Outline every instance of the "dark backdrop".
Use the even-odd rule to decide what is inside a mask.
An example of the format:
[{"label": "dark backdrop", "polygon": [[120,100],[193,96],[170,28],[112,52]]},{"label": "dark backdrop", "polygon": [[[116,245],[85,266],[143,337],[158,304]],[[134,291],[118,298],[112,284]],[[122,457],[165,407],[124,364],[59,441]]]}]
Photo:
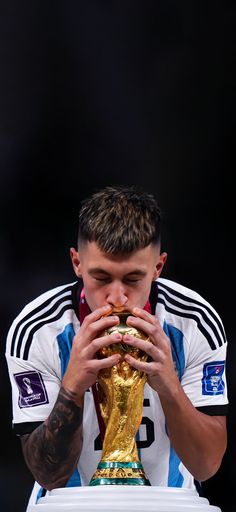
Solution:
[{"label": "dark backdrop", "polygon": [[211,302],[223,319],[229,343],[228,358],[228,373],[230,408],[228,420],[229,446],[218,474],[203,485],[204,491],[211,503],[220,506],[223,512],[233,512],[235,508],[235,363],[236,359],[234,302],[235,272],[233,244],[235,237],[235,189],[233,185],[235,104],[234,74],[235,58],[235,2],[225,1],[116,1],[100,0],[47,2],[42,0],[0,3],[0,168],[1,174],[0,191],[1,361],[1,420],[0,496],[2,512],[24,512],[33,481],[21,455],[20,442],[11,432],[11,397],[4,355],[6,334],[11,322],[25,304],[46,289],[74,279],[69,257],[69,246],[75,245],[79,200],[98,187],[109,184],[139,184],[157,196],[163,211],[165,234],[162,247],[170,254],[163,275],[195,289]]}]

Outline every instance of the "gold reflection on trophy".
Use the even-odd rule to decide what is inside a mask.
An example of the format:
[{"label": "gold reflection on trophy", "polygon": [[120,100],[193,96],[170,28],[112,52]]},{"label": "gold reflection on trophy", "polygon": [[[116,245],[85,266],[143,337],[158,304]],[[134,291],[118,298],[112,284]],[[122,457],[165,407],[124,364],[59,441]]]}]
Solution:
[{"label": "gold reflection on trophy", "polygon": [[[97,357],[107,357],[115,353],[119,353],[122,357],[120,362],[111,368],[104,369],[99,372],[98,379],[98,391],[100,411],[106,427],[105,437],[103,443],[102,457],[97,469],[90,482],[90,485],[110,485],[114,484],[131,485],[151,485],[146,476],[141,462],[139,458],[135,437],[142,419],[143,402],[144,394],[144,387],[146,380],[146,374],[131,367],[124,359],[125,354],[129,353],[135,358],[143,361],[147,361],[147,354],[136,348],[122,342],[111,345],[100,350]],[[129,334],[147,340],[147,336],[141,331],[127,325],[126,320],[130,313],[126,312],[112,312],[120,317],[120,324],[104,331],[101,335],[107,335],[113,332],[118,332],[122,334]]]}]

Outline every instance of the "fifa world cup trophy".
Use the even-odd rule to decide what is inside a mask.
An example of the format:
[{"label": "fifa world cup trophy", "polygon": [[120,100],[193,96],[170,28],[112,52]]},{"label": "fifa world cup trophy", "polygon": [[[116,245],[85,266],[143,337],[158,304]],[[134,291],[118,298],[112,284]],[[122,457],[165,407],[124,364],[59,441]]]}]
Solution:
[{"label": "fifa world cup trophy", "polygon": [[[125,353],[130,353],[133,357],[146,362],[148,355],[134,347],[126,345],[123,341],[104,348],[99,352],[98,357],[107,357],[117,352],[123,356],[118,364],[111,368],[100,370],[98,377],[98,386],[99,406],[106,428],[103,444],[102,456],[97,468],[90,482],[90,485],[151,485],[145,473],[141,462],[139,458],[135,437],[142,419],[142,415],[144,392],[144,387],[146,380],[146,374],[131,367],[124,359]],[[116,331],[123,335],[127,333],[142,339],[147,339],[147,336],[141,331],[127,325],[126,320],[130,313],[126,312],[118,313],[114,311],[112,312],[120,317],[120,324],[103,332],[102,335],[106,335]]]}]

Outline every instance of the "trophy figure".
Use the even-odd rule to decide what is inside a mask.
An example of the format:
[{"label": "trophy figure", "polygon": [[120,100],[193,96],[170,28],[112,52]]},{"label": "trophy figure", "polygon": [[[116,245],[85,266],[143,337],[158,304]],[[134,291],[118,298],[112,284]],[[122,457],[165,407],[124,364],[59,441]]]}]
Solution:
[{"label": "trophy figure", "polygon": [[[130,353],[133,357],[146,362],[148,355],[138,349],[120,342],[101,349],[97,357],[106,357],[118,352],[122,357],[120,362],[111,368],[103,369],[99,372],[97,385],[100,411],[106,427],[101,460],[90,482],[89,486],[102,485],[151,485],[145,474],[142,464],[139,458],[135,437],[142,419],[142,415],[144,392],[144,385],[146,381],[146,374],[131,367],[124,359],[126,352]],[[101,335],[106,335],[112,332],[118,332],[122,334],[130,334],[142,339],[147,339],[146,335],[141,331],[127,325],[126,320],[130,312],[112,312],[120,317],[120,324],[104,331]]]}]

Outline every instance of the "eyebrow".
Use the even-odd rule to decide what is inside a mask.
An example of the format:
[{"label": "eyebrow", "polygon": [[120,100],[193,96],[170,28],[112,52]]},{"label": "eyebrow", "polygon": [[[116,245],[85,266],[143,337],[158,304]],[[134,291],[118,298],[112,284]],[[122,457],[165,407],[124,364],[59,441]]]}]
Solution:
[{"label": "eyebrow", "polygon": [[[89,275],[96,274],[101,274],[106,276],[110,276],[110,273],[106,271],[105,270],[98,267],[96,267],[89,269],[88,272]],[[146,276],[146,272],[142,270],[138,269],[136,269],[129,272],[126,275],[125,273],[125,277],[133,275],[144,276]]]}]

